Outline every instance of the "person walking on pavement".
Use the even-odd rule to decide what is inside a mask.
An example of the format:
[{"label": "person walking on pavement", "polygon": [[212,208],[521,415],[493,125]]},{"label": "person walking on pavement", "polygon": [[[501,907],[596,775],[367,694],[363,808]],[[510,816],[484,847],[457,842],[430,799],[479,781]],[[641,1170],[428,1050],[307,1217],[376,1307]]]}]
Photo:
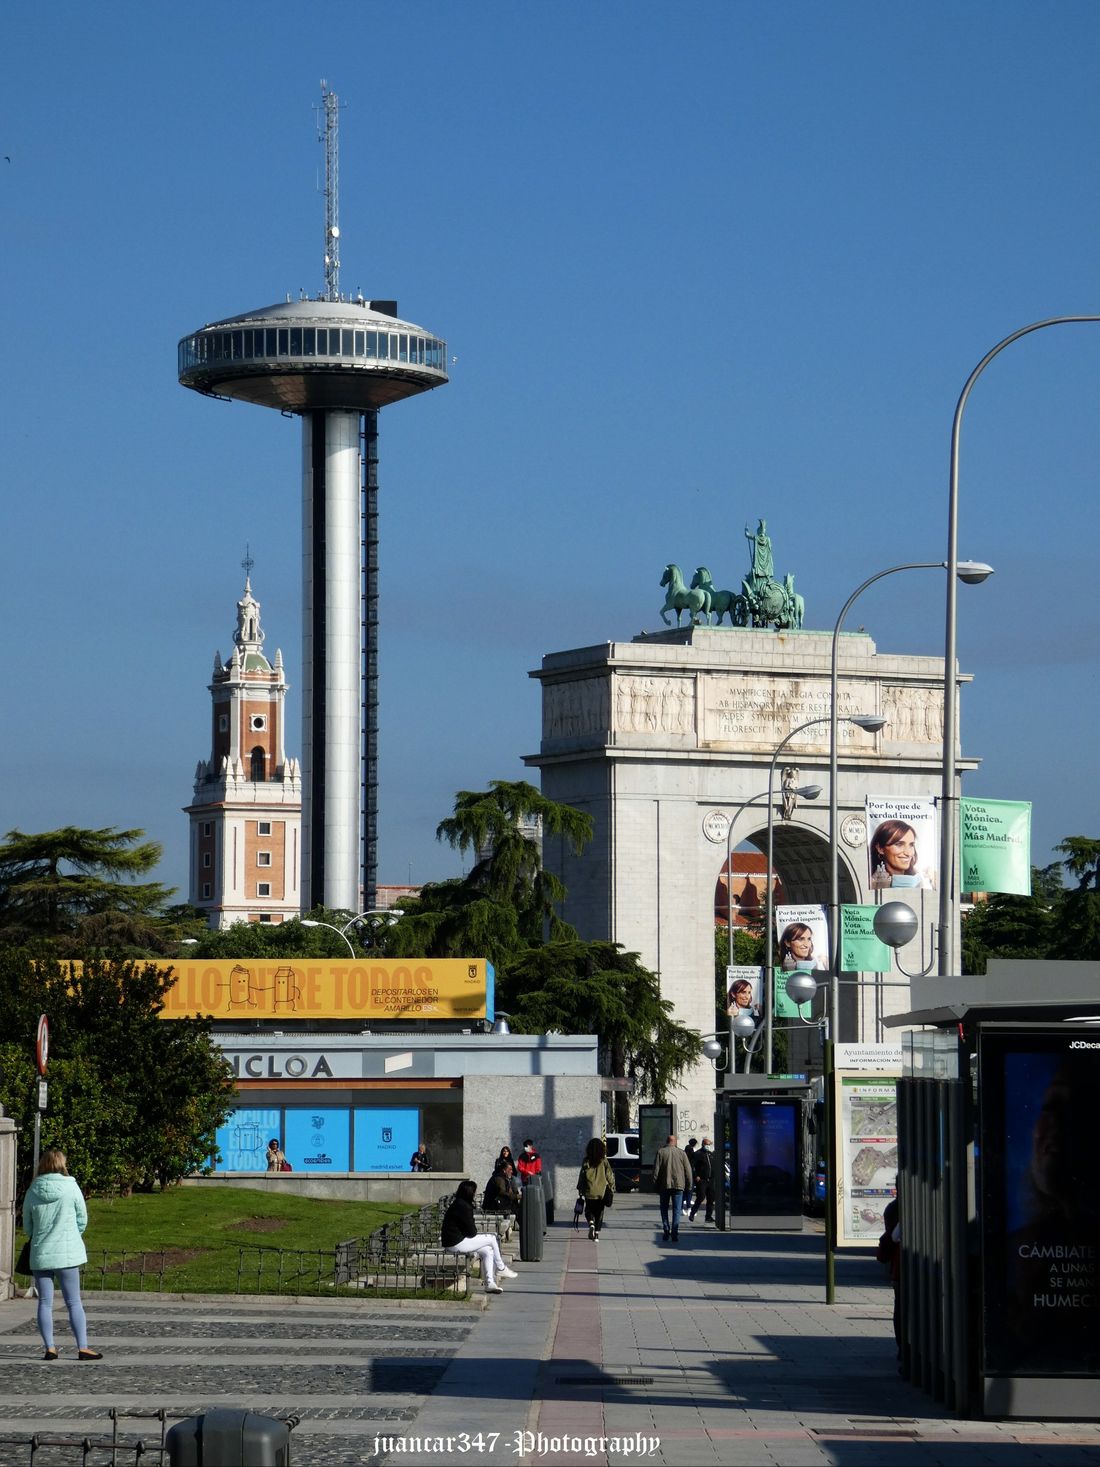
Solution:
[{"label": "person walking on pavement", "polygon": [[[695,1137],[691,1137],[684,1148],[685,1154],[688,1160],[694,1178],[697,1141]],[[683,1195],[683,1210],[688,1211],[692,1203],[693,1189],[689,1188]]]},{"label": "person walking on pavement", "polygon": [[663,1233],[664,1240],[679,1241],[679,1226],[682,1210],[684,1192],[691,1188],[693,1181],[691,1167],[686,1155],[679,1147],[676,1135],[670,1134],[665,1146],[659,1149],[655,1159],[652,1176],[653,1181],[659,1192]]},{"label": "person walking on pavement", "polygon": [[517,1273],[504,1264],[496,1234],[478,1234],[474,1217],[473,1204],[477,1189],[475,1181],[468,1179],[460,1182],[455,1195],[442,1220],[441,1242],[444,1249],[458,1254],[477,1253],[480,1260],[485,1293],[499,1294],[504,1291],[496,1281],[497,1277],[512,1279],[519,1277]]},{"label": "person walking on pavement", "polygon": [[713,1156],[709,1149],[709,1138],[704,1135],[699,1149],[693,1159],[693,1170],[695,1186],[694,1197],[689,1215],[691,1221],[695,1220],[696,1214],[701,1204],[705,1206],[705,1222],[714,1222],[714,1212]]},{"label": "person walking on pavement", "polygon": [[613,1198],[615,1187],[614,1174],[606,1156],[605,1142],[597,1136],[588,1143],[578,1179],[578,1192],[584,1200],[584,1212],[589,1224],[589,1240],[598,1241],[605,1208]]},{"label": "person walking on pavement", "polygon": [[55,1275],[60,1284],[77,1347],[77,1361],[101,1360],[101,1353],[88,1347],[86,1317],[80,1294],[80,1267],[88,1261],[83,1235],[89,1220],[85,1200],[77,1182],[68,1174],[65,1154],[56,1148],[43,1151],[35,1178],[24,1197],[21,1222],[30,1242],[30,1265],[38,1295],[37,1322],[44,1347],[44,1361],[55,1362],[60,1354],[54,1344],[53,1311]]}]

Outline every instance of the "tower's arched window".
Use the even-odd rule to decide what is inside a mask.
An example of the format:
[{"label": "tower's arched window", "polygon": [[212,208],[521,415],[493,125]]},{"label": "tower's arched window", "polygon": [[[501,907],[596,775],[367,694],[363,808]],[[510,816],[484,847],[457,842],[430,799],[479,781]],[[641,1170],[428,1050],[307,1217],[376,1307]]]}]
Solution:
[{"label": "tower's arched window", "polygon": [[250,758],[250,779],[254,782],[263,782],[266,778],[266,756],[263,747],[257,746],[252,750]]}]

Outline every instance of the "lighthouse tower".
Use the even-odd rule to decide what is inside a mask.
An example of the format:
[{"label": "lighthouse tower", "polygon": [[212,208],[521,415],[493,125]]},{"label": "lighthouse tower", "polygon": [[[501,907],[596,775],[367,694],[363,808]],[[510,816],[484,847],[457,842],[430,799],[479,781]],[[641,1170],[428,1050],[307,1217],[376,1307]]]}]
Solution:
[{"label": "lighthouse tower", "polygon": [[190,903],[206,913],[211,927],[223,928],[242,920],[277,924],[299,914],[300,905],[302,777],[298,760],[286,756],[284,734],[287,685],[280,650],[271,663],[264,653],[259,603],[253,595],[248,575],[252,563],[247,558],[245,588],[238,604],[233,653],[225,664],[216,652],[210,691],[212,698],[211,756],[197,765],[193,801],[185,810],[190,819]]},{"label": "lighthouse tower", "polygon": [[247,401],[301,418],[303,612],[302,731],[303,768],[302,883],[303,910],[319,904],[356,913],[376,905],[378,770],[378,412],[383,407],[448,383],[446,342],[399,315],[396,302],[340,294],[339,283],[337,97],[322,82],[326,156],[324,291],[317,299],[288,300],[206,324],[179,341],[179,382],[209,397]]}]

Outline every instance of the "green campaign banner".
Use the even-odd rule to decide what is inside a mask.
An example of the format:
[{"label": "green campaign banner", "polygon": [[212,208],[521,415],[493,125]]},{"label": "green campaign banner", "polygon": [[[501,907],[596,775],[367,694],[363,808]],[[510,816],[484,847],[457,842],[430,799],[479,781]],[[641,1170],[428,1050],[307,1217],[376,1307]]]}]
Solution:
[{"label": "green campaign banner", "polygon": [[960,890],[1019,895],[1031,895],[1030,825],[1031,802],[965,798],[960,801]]},{"label": "green campaign banner", "polygon": [[873,925],[874,916],[878,908],[874,905],[841,905],[841,935],[840,970],[846,972],[886,973],[892,971],[892,956],[890,948],[876,935]]}]

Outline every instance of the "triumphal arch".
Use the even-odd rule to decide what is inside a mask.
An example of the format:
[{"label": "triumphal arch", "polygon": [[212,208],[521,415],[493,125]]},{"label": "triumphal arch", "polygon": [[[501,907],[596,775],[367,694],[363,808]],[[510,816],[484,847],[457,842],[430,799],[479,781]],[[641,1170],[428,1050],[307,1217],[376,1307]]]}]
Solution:
[{"label": "triumphal arch", "polygon": [[[730,842],[766,847],[768,767],[779,744],[800,724],[829,716],[832,632],[804,630],[790,577],[775,583],[789,598],[766,623],[753,609],[754,572],[742,582],[730,624],[715,624],[713,609],[688,608],[689,622],[632,638],[549,654],[531,675],[542,683],[541,749],[525,761],[540,770],[543,793],[591,814],[596,836],[579,856],[551,837],[544,842],[543,863],[563,880],[568,892],[562,915],[586,938],[616,940],[657,973],[680,1021],[704,1033],[714,1031],[714,944],[716,888],[725,868],[727,820],[742,806]],[[839,714],[880,714],[887,722],[878,734],[840,723],[838,782],[841,903],[874,903],[867,854],[866,799],[938,799],[942,770],[943,658],[883,653],[862,629],[839,635]],[[797,784],[822,786],[820,799],[783,799],[777,770],[773,808],[774,866],[786,903],[828,903],[831,888],[828,833],[829,729],[827,721],[803,731],[782,751],[783,766],[797,766]],[[847,975],[840,988],[840,1041],[877,1042],[883,1015],[912,1008],[907,980],[898,970],[886,975]],[[714,1069],[704,1061],[675,1097],[683,1133],[709,1131],[713,1114]],[[936,890],[890,893],[911,902],[920,917],[924,960],[939,898]],[[922,965],[915,942],[902,957],[910,971]],[[959,758],[960,773],[976,763]]]}]

